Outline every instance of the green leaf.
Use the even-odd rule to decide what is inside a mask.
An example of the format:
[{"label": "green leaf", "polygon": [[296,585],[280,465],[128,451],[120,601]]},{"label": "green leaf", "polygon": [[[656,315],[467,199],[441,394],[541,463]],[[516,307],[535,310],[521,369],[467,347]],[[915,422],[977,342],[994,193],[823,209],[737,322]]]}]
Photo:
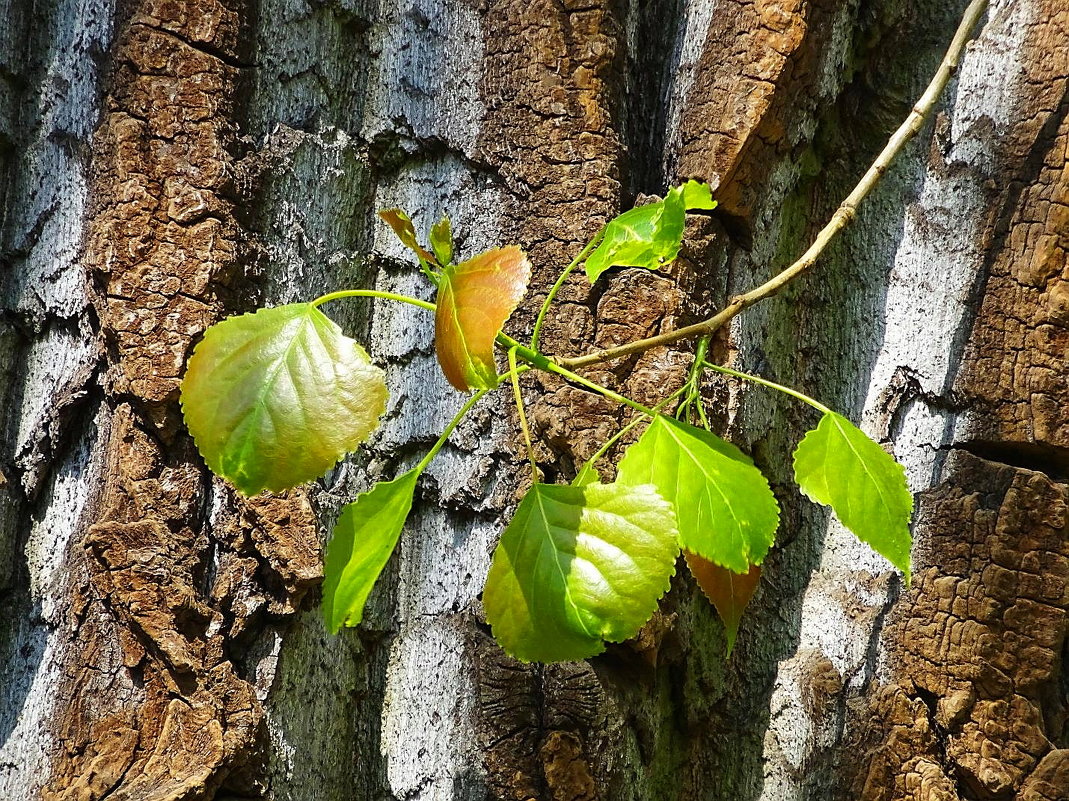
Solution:
[{"label": "green leaf", "polygon": [[394,550],[413,502],[413,495],[420,472],[414,469],[391,481],[378,483],[343,509],[327,548],[324,562],[323,613],[328,630],[336,634],[342,626],[354,626],[361,622],[368,595]]},{"label": "green leaf", "polygon": [[191,356],[181,390],[181,402],[187,426],[208,466],[249,496],[267,488],[276,492],[320,477],[348,452],[354,450],[377,426],[388,397],[383,372],[372,364],[362,346],[343,335],[339,327],[311,304],[304,303],[259,310],[253,314],[229,318],[209,328]]},{"label": "green leaf", "polygon": [[587,460],[570,483],[574,486],[580,487],[599,482],[600,477],[595,467],[595,460]]},{"label": "green leaf", "polygon": [[671,189],[664,200],[631,209],[607,223],[602,241],[586,261],[585,270],[592,284],[603,272],[613,266],[629,266],[655,269],[674,260],[680,248],[685,222],[684,192],[682,188]]},{"label": "green leaf", "polygon": [[717,565],[689,551],[684,551],[684,555],[689,568],[706,597],[713,603],[724,624],[727,638],[727,652],[730,657],[736,640],[741,618],[758,585],[761,573],[761,566],[753,565],[748,572],[740,574]]},{"label": "green leaf", "polygon": [[860,539],[886,558],[909,579],[911,540],[909,525],[913,504],[906,480],[904,468],[878,445],[842,415],[828,411],[822,418],[818,426],[806,434],[794,452],[794,469],[797,482],[804,493],[816,502],[830,506],[843,524]]},{"label": "green leaf", "polygon": [[438,359],[444,373],[451,385],[462,391],[494,388],[498,383],[494,352],[495,338],[524,295],[531,275],[531,265],[523,251],[515,245],[485,252],[458,265],[445,267],[439,288],[435,321],[435,346]]},{"label": "green leaf", "polygon": [[416,254],[419,259],[432,265],[437,264],[434,255],[428,251],[418,242],[412,221],[406,213],[399,208],[379,210],[378,215],[389,225],[402,243]]},{"label": "green leaf", "polygon": [[687,181],[683,186],[684,200],[684,204],[687,210],[711,210],[715,208],[717,204],[712,198],[711,190],[708,184],[702,183],[692,179]]},{"label": "green leaf", "polygon": [[442,267],[453,263],[453,242],[450,219],[446,215],[442,220],[431,227],[430,234],[430,245],[438,262]]},{"label": "green leaf", "polygon": [[678,552],[672,507],[650,486],[626,486],[594,483],[582,486],[535,484],[523,499],[496,549],[483,594],[484,607],[495,638],[508,653],[521,660],[550,662],[583,659],[603,651],[605,641],[621,641],[635,635],[656,608],[658,599],[667,591]]},{"label": "green leaf", "polygon": [[766,479],[747,457],[733,445],[706,431],[670,418],[658,416],[638,441],[628,449],[618,468],[618,482],[626,484],[653,484],[675,508],[682,547],[738,573],[746,573],[752,564],[759,564],[771,546],[778,523],[779,507]]}]

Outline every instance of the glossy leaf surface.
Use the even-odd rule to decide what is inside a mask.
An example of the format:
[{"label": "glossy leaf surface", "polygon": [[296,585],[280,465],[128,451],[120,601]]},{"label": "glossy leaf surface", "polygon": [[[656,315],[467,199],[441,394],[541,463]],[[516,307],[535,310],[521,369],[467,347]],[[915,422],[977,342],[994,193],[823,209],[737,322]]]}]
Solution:
[{"label": "glossy leaf surface", "polygon": [[443,219],[431,227],[430,234],[430,242],[432,250],[438,263],[443,266],[451,264],[453,260],[453,243],[451,223],[448,217],[443,217]]},{"label": "glossy leaf surface", "polygon": [[531,271],[531,265],[523,251],[514,245],[485,252],[469,260],[445,269],[439,289],[435,319],[435,346],[438,359],[444,373],[451,385],[460,390],[492,388],[497,385],[497,372],[494,356],[495,337],[525,294]]},{"label": "glossy leaf surface", "polygon": [[323,614],[328,629],[336,634],[342,626],[355,626],[362,620],[364,608],[369,594],[395,548],[411,507],[419,471],[413,470],[391,481],[378,483],[344,508],[335,527],[325,554],[323,594]]},{"label": "glossy leaf surface", "polygon": [[618,216],[607,224],[602,240],[586,261],[585,268],[589,279],[593,284],[606,269],[614,266],[628,266],[655,269],[671,262],[677,257],[681,245],[687,209],[706,210],[716,207],[708,185],[692,180],[681,186],[669,190],[664,200],[634,208]]},{"label": "glossy leaf surface", "polygon": [[413,223],[407,214],[399,208],[380,210],[377,215],[389,225],[402,243],[424,261],[430,264],[437,264],[434,255],[419,244]]},{"label": "glossy leaf surface", "polygon": [[682,189],[677,188],[669,191],[664,200],[637,207],[623,213],[608,223],[601,242],[586,260],[585,270],[592,284],[606,270],[614,266],[628,266],[655,269],[674,260],[680,248],[685,222],[685,209]]},{"label": "glossy leaf surface", "polygon": [[318,309],[306,303],[266,309],[222,321],[208,329],[190,359],[182,387],[181,401],[186,423],[207,465],[249,496],[265,489],[279,491],[320,477],[347,453],[355,449],[377,425],[385,407],[387,395],[383,372],[371,363],[366,352]]},{"label": "glossy leaf surface", "polygon": [[689,180],[683,185],[684,199],[684,203],[687,210],[711,210],[715,208],[717,204],[713,199],[709,185],[695,180]]},{"label": "glossy leaf surface", "polygon": [[779,507],[765,477],[738,448],[711,433],[664,416],[658,416],[638,441],[628,449],[618,468],[618,483],[653,484],[675,508],[682,547],[738,573],[746,573],[752,564],[759,564],[771,546],[778,523]]},{"label": "glossy leaf surface", "polygon": [[761,566],[753,565],[747,573],[738,573],[719,566],[714,563],[688,551],[684,551],[685,559],[692,574],[705,595],[715,607],[725,627],[727,642],[727,652],[729,656],[736,641],[739,625],[744,611],[752,598],[760,580]]},{"label": "glossy leaf surface", "polygon": [[902,466],[863,432],[842,415],[826,412],[816,428],[805,435],[794,453],[795,478],[803,492],[816,502],[830,506],[842,523],[860,539],[868,544],[909,578],[911,541],[909,524],[913,503]]},{"label": "glossy leaf surface", "polygon": [[486,617],[498,642],[510,654],[522,660],[547,662],[583,659],[603,651],[605,641],[621,641],[634,635],[656,609],[658,599],[667,591],[678,552],[674,519],[670,505],[652,487],[593,483],[582,486],[537,484],[526,494],[495,552],[483,595]]}]

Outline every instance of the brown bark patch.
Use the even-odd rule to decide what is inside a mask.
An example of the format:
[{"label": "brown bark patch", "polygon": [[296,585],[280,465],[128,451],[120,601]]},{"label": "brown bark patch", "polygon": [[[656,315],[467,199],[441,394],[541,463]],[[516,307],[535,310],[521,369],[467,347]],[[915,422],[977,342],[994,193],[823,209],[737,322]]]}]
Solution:
[{"label": "brown bark patch", "polygon": [[85,559],[73,558],[75,608],[70,620],[68,680],[59,691],[57,733],[63,749],[43,798],[88,801],[102,798],[168,801],[211,798],[220,787],[254,798],[265,793],[254,767],[263,714],[253,686],[240,672],[241,636],[293,612],[320,572],[315,520],[304,492],[242,500],[210,481],[182,425],[176,396],[187,356],[203,329],[233,307],[232,298],[256,296],[243,274],[250,246],[237,220],[237,127],[242,28],[250,10],[241,1],[147,2],[134,4],[119,25],[103,119],[94,139],[92,201],[85,255],[108,364],[104,377],[107,451],[103,478],[83,541]]},{"label": "brown bark patch", "polygon": [[788,132],[804,105],[813,101],[818,74],[816,69],[832,29],[827,23],[837,4],[821,0],[793,0],[778,2],[737,0],[715,9],[679,122],[680,145],[674,168],[679,176],[700,178],[713,183],[721,212],[748,221],[773,169],[795,144]]}]

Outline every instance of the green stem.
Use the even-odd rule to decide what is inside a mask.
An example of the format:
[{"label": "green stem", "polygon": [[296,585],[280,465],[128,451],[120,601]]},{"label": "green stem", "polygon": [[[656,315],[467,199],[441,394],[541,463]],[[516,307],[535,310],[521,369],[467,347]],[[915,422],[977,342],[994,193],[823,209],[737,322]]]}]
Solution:
[{"label": "green stem", "polygon": [[610,399],[641,412],[650,417],[655,417],[657,413],[652,409],[633,400],[552,362],[548,362],[547,370],[594,391]]},{"label": "green stem", "polygon": [[549,372],[555,373],[573,382],[586,387],[606,397],[652,417],[656,415],[650,408],[643,405],[560,366],[551,359],[536,351],[519,343],[504,333],[498,333],[497,342],[515,351],[516,355],[528,362],[536,368]]},{"label": "green stem", "polygon": [[425,276],[436,288],[440,286],[441,277],[440,274],[435,272],[424,259],[417,254],[418,263],[421,271]]},{"label": "green stem", "polygon": [[421,473],[439,452],[462,419],[481,398],[491,390],[483,389],[472,395],[447,426],[436,442],[422,460],[418,463],[416,470]]},{"label": "green stem", "polygon": [[756,383],[782,392],[802,401],[825,414],[834,414],[832,410],[810,397],[798,391],[756,376],[740,372],[704,361],[704,367],[713,371]]},{"label": "green stem", "polygon": [[[624,436],[638,425],[646,421],[645,417],[641,416],[635,418],[606,441],[584,464],[577,474],[577,478],[587,470],[592,469],[594,464],[607,453],[610,448],[614,445]],[[650,410],[655,413],[659,413],[661,409],[684,392],[688,388],[684,385],[662,400]]]},{"label": "green stem", "polygon": [[532,473],[533,484],[539,483],[540,478],[526,416],[525,409],[519,382],[520,373],[516,360],[516,348],[514,347],[508,350],[508,359],[511,378],[521,431],[523,436]]},{"label": "green stem", "polygon": [[317,307],[327,302],[350,297],[367,297],[398,301],[412,305],[431,311],[436,311],[436,304],[408,296],[394,293],[363,289],[354,289],[352,290],[342,290],[320,296],[311,302],[312,306]]},{"label": "green stem", "polygon": [[604,225],[590,241],[565,269],[550,290],[540,310],[535,323],[530,343],[530,349],[537,351],[539,344],[540,333],[546,316],[550,307],[558,292],[570,274],[586,257],[593,248],[600,242],[605,230]]}]

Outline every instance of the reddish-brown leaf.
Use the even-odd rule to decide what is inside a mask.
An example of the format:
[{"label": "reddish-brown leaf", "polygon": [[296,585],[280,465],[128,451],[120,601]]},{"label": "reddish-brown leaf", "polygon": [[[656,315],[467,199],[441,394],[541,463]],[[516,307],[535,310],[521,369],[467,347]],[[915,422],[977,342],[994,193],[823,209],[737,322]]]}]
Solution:
[{"label": "reddish-brown leaf", "polygon": [[422,260],[435,266],[437,262],[432,253],[419,244],[412,221],[404,211],[398,208],[379,210],[378,215],[389,225],[403,244],[418,255]]},{"label": "reddish-brown leaf", "polygon": [[457,265],[447,267],[443,273],[437,300],[435,345],[439,363],[450,384],[461,391],[494,387],[497,383],[497,372],[493,353],[495,337],[525,294],[531,271],[531,265],[523,251],[515,245],[487,251]]},{"label": "reddish-brown leaf", "polygon": [[741,618],[757,587],[761,573],[761,566],[752,564],[748,573],[741,574],[722,567],[691,552],[683,551],[689,568],[705,595],[713,603],[724,623],[727,634],[728,654],[730,654],[734,646]]}]

